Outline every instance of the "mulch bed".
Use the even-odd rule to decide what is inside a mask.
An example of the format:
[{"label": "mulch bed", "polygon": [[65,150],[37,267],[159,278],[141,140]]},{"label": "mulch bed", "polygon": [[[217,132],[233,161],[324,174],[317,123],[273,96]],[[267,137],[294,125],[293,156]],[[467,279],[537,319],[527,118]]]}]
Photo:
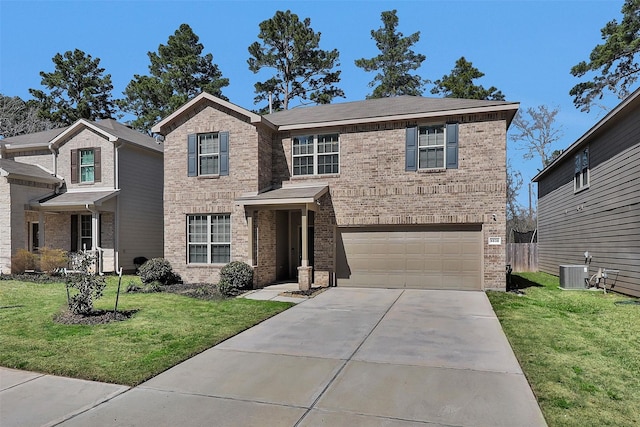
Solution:
[{"label": "mulch bed", "polygon": [[87,315],[76,314],[68,310],[55,316],[54,321],[58,323],[69,325],[92,325],[105,324],[117,321],[122,321],[127,320],[133,316],[138,310],[127,310],[114,312],[105,310],[95,310],[91,313]]},{"label": "mulch bed", "polygon": [[312,297],[323,292],[328,288],[325,287],[313,287],[308,290],[304,290],[286,291],[279,294],[283,296],[298,297]]}]

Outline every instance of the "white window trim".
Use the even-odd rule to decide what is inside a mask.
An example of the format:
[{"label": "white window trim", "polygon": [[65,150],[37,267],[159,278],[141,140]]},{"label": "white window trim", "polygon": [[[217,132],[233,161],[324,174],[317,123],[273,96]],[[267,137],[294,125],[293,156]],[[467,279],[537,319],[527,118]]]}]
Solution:
[{"label": "white window trim", "polygon": [[[291,151],[292,155],[291,168],[292,168],[291,173],[292,177],[318,176],[333,175],[339,175],[341,168],[341,162],[340,149],[341,147],[340,134],[336,132],[326,132],[328,133],[323,133],[311,135],[296,135],[291,138]],[[338,172],[320,173],[318,171],[318,161],[320,157],[327,156],[338,155]],[[337,137],[338,150],[335,152],[330,152],[318,153],[318,141],[319,137],[327,135],[336,135]],[[294,154],[294,138],[313,138],[313,153],[309,154]],[[313,174],[295,174],[294,158],[312,157],[313,165]]]},{"label": "white window trim", "polygon": [[[188,265],[198,266],[213,265],[224,265],[231,261],[232,247],[232,234],[231,213],[213,213],[211,214],[191,214],[187,215],[186,232],[186,245],[187,243],[186,260]],[[212,220],[213,216],[227,216],[229,219],[229,242],[213,242],[211,230]],[[194,217],[206,217],[207,221],[206,228],[206,242],[191,243],[189,240],[189,232],[190,218]],[[212,245],[229,245],[229,260],[225,262],[219,263],[212,262],[212,251],[211,249]],[[206,245],[207,251],[207,262],[190,262],[190,246]]]},{"label": "white window trim", "polygon": [[[447,127],[444,123],[442,124],[437,123],[433,124],[422,125],[418,126],[417,145],[417,170],[445,170],[447,166]],[[441,167],[420,167],[420,154],[423,149],[426,151],[430,148],[438,148],[442,146],[443,154],[443,163]],[[425,128],[441,128],[443,131],[443,141],[442,145],[428,145],[420,146],[420,130]]]},{"label": "white window trim", "polygon": [[[80,148],[78,152],[78,170],[79,174],[78,179],[78,183],[95,183],[95,150],[92,148]],[[93,162],[90,164],[83,164],[82,161],[83,156],[82,155],[83,152],[88,152],[88,151],[92,152],[93,156]],[[93,170],[93,179],[89,180],[83,180],[83,168],[87,168],[92,166]]]},{"label": "white window trim", "polygon": [[[220,137],[218,132],[209,132],[207,133],[197,134],[197,144],[196,148],[197,152],[197,168],[198,176],[218,176],[220,172]],[[214,135],[218,142],[218,151],[213,153],[201,154],[201,146],[202,138],[210,135]],[[208,174],[201,171],[201,159],[208,157],[214,157],[217,164],[217,173]]]}]

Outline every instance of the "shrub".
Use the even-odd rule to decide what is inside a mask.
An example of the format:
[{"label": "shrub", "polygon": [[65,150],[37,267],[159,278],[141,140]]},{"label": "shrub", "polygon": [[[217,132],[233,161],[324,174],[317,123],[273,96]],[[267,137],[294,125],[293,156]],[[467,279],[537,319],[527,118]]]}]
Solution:
[{"label": "shrub", "polygon": [[23,274],[27,270],[37,270],[38,264],[36,255],[24,249],[19,249],[16,253],[11,260],[11,272],[14,274]]},{"label": "shrub", "polygon": [[50,273],[54,272],[59,269],[66,267],[68,263],[68,257],[65,251],[59,249],[45,248],[47,247],[39,249],[40,255],[40,269],[45,272]]},{"label": "shrub", "polygon": [[252,267],[245,263],[240,261],[233,261],[223,267],[220,272],[220,279],[218,285],[219,292],[226,296],[235,296],[239,294],[244,290],[250,289],[253,284],[253,271]]},{"label": "shrub", "polygon": [[154,258],[144,263],[138,270],[138,274],[140,277],[142,282],[147,284],[154,282],[158,282],[163,285],[171,285],[180,281],[180,277],[174,273],[170,264],[165,258]]},{"label": "shrub", "polygon": [[[80,272],[68,275],[66,281],[68,296],[68,305],[70,310],[75,314],[88,315],[93,311],[93,302],[102,296],[106,283],[103,277],[93,274],[91,270],[95,264],[97,257],[88,251],[78,252],[74,260],[74,269]],[[74,295],[69,295],[69,289],[76,289],[77,293]]]}]

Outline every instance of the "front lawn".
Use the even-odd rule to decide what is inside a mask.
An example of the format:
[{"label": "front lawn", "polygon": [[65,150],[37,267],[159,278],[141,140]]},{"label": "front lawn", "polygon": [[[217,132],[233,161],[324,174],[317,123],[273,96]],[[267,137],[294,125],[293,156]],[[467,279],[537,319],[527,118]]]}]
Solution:
[{"label": "front lawn", "polygon": [[640,305],[635,304],[637,300],[616,294],[591,291],[566,291],[558,289],[558,278],[544,273],[521,273],[514,276],[514,283],[526,286],[525,295],[519,296],[513,293],[488,292],[488,296],[526,376],[530,383],[549,426],[623,426],[640,425]]},{"label": "front lawn", "polygon": [[[0,366],[66,376],[133,386],[210,347],[290,307],[289,303],[240,299],[204,300],[168,293],[125,293],[126,284],[139,278],[124,278],[117,311],[138,310],[129,320],[97,325],[65,325],[54,322],[54,316],[66,308],[66,292],[64,284],[37,284],[25,282],[0,280]],[[104,297],[96,302],[95,308],[113,310],[117,285],[117,277],[109,277]]]}]

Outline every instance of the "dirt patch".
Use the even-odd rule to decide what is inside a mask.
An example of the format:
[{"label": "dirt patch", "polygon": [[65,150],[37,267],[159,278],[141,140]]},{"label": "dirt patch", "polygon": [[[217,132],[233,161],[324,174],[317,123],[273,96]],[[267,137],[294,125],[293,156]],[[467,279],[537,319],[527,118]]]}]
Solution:
[{"label": "dirt patch", "polygon": [[128,310],[113,312],[114,311],[98,310],[94,310],[91,314],[85,315],[76,314],[70,311],[66,311],[58,314],[53,318],[55,322],[68,325],[90,325],[105,324],[113,322],[127,320],[133,316],[138,310]]},{"label": "dirt patch", "polygon": [[278,294],[282,296],[297,297],[307,297],[311,298],[323,292],[328,288],[325,287],[313,287],[308,290],[302,290],[286,291]]}]

